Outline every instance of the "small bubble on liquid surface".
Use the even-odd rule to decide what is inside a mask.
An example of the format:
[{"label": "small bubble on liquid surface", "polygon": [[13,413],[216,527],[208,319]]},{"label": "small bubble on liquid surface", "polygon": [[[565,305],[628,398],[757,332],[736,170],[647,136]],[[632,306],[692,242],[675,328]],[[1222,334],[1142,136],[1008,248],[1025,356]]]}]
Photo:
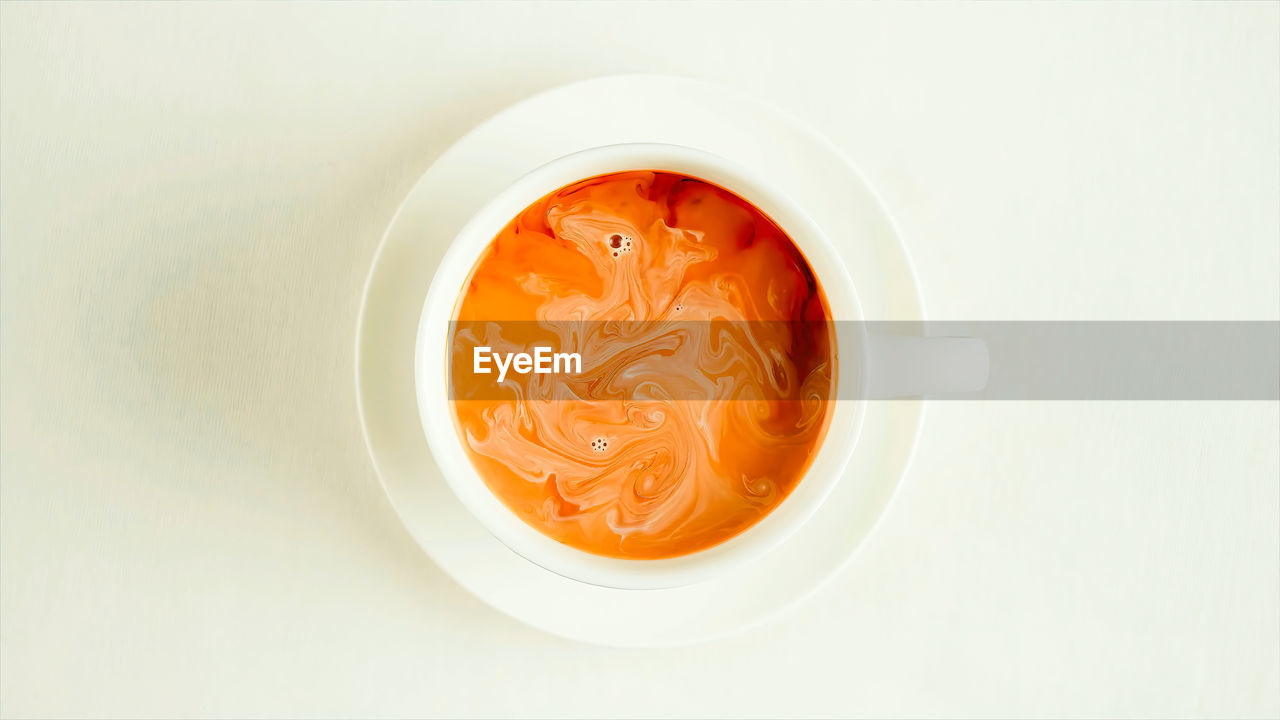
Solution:
[{"label": "small bubble on liquid surface", "polygon": [[608,245],[612,250],[612,257],[618,257],[624,253],[632,252],[633,246],[633,239],[625,235],[614,233],[608,237]]}]

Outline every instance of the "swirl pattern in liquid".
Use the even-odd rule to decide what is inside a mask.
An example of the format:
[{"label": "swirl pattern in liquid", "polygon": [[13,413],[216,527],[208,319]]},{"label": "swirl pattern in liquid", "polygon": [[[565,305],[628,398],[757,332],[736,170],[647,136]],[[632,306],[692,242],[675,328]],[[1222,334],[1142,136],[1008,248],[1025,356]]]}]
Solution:
[{"label": "swirl pattern in liquid", "polygon": [[[591,178],[560,189],[530,206],[503,229],[477,263],[457,303],[449,352],[454,419],[469,456],[490,490],[529,525],[563,543],[595,554],[627,558],[672,558],[714,546],[749,528],[780,504],[803,476],[825,434],[835,390],[835,342],[825,298],[809,264],[788,236],[756,207],[721,187],[687,176],[658,172],[626,172]],[[494,375],[470,375],[473,348],[484,345],[496,352],[527,351],[532,343],[580,353],[581,372],[570,375],[508,374],[500,385]]]}]

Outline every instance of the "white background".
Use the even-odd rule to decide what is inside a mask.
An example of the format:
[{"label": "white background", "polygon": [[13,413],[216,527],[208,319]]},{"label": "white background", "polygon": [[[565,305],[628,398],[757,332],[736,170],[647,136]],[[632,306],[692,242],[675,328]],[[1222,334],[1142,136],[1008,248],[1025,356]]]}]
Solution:
[{"label": "white background", "polygon": [[[680,650],[626,651],[579,646],[521,626],[484,606],[442,574],[404,532],[380,490],[358,430],[352,372],[358,300],[381,233],[410,185],[448,144],[489,114],[540,89],[604,73],[646,71],[697,76],[739,86],[817,126],[857,161],[900,223],[934,319],[1280,319],[1280,4],[851,5],[608,4],[250,5],[6,3],[0,8],[0,201],[3,433],[0,497],[0,711],[6,716],[166,715],[1280,716],[1280,407],[1275,403],[941,403],[929,409],[917,456],[890,516],[832,585],[779,621],[727,640]],[[640,97],[617,113],[678,113],[660,98]]]}]

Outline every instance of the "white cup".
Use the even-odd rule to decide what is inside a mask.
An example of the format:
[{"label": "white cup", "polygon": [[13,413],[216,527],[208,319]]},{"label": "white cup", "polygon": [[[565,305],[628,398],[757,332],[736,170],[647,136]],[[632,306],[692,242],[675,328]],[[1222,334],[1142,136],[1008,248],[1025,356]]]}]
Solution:
[{"label": "white cup", "polygon": [[[865,407],[862,398],[886,396],[886,392],[873,392],[870,380],[893,396],[913,396],[930,392],[978,390],[986,383],[987,361],[985,344],[969,338],[880,337],[867,332],[852,280],[836,248],[798,204],[758,176],[719,156],[676,145],[636,143],[591,148],[552,161],[526,174],[490,201],[463,227],[441,260],[426,298],[417,336],[415,366],[417,399],[422,423],[433,455],[451,489],[467,509],[506,547],[545,569],[585,583],[621,589],[651,589],[681,586],[711,578],[738,564],[751,561],[782,543],[814,514],[840,480],[856,448]],[[560,543],[526,524],[490,491],[470,461],[454,424],[448,383],[450,326],[461,291],[479,257],[505,225],[532,203],[557,189],[596,175],[634,170],[664,171],[699,178],[734,192],[760,209],[785,231],[809,262],[825,294],[836,329],[838,395],[853,399],[834,401],[827,433],[810,467],[791,492],[772,512],[738,535],[716,546],[676,558],[644,560],[598,556]]]}]

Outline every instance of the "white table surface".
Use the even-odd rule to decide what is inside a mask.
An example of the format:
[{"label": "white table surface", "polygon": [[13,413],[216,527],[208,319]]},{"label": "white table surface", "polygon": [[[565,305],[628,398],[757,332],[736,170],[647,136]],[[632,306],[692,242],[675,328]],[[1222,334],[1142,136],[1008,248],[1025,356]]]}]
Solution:
[{"label": "white table surface", "polygon": [[[0,6],[0,199],[3,443],[0,465],[0,709],[5,716],[660,716],[1280,716],[1280,407],[1275,403],[940,403],[929,410],[915,462],[891,514],[837,581],[783,619],[734,638],[681,650],[627,651],[576,645],[524,627],[492,611],[444,576],[403,531],[377,484],[355,417],[352,358],[358,299],[378,241],[397,204],[434,157],[479,120],[519,98],[566,81],[624,71],[694,75],[745,88],[820,128],[857,161],[902,226],[932,317],[960,319],[1280,319],[1280,4],[739,5],[443,4],[411,5],[12,4]],[[620,112],[664,112],[661,98],[640,98]]]}]

